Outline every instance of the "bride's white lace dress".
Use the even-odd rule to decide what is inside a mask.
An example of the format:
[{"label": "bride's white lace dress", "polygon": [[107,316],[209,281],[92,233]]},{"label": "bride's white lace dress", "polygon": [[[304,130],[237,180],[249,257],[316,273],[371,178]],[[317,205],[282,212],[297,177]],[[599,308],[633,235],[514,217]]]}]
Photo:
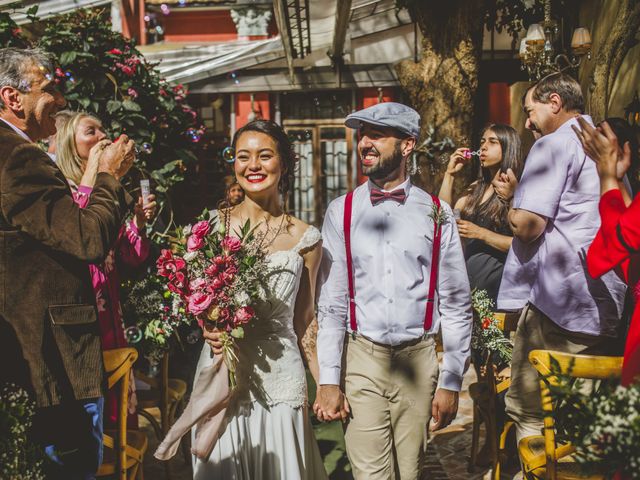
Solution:
[{"label": "bride's white lace dress", "polygon": [[[293,313],[304,265],[301,253],[317,244],[322,237],[315,227],[309,226],[294,249],[269,254],[268,259],[272,272],[269,278],[269,293],[267,301],[256,307],[260,319],[239,344],[239,360],[237,374],[238,385],[227,410],[224,431],[206,462],[194,457],[194,480],[323,480],[327,477],[311,425],[307,405],[307,391],[304,367],[293,324]],[[201,369],[212,364],[209,345],[204,343],[195,376],[197,380]]]}]

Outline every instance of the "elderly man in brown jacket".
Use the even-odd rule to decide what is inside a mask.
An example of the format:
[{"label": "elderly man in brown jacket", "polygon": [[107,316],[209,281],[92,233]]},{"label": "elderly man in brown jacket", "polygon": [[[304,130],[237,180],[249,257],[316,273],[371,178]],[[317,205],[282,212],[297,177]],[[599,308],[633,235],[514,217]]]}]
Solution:
[{"label": "elderly man in brown jacket", "polygon": [[89,275],[88,264],[101,262],[116,239],[120,226],[133,202],[118,180],[129,168],[133,159],[133,143],[124,137],[116,143],[101,142],[91,154],[99,155],[99,171],[89,204],[84,210],[74,203],[67,181],[46,153],[34,143],[55,133],[54,114],[66,104],[52,77],[53,66],[48,56],[39,50],[0,49],[0,383],[12,382],[24,387],[35,397],[37,405],[33,436],[43,447],[52,460],[49,478],[80,479],[93,478],[101,460],[103,367],[95,299]]}]

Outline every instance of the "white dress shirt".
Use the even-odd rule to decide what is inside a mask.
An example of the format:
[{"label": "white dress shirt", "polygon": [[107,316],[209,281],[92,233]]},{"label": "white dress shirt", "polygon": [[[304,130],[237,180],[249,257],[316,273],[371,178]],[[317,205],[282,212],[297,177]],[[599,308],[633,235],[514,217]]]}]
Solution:
[{"label": "white dress shirt", "polygon": [[[403,204],[388,199],[373,207],[370,198],[371,181],[360,186],[354,191],[351,227],[351,246],[354,274],[354,285],[358,333],[375,342],[387,345],[397,345],[420,337],[425,334],[424,323],[431,268],[434,222],[431,215],[433,202],[430,195],[407,181],[396,188],[403,188],[408,196]],[[468,362],[472,321],[469,282],[457,227],[450,207],[442,201],[446,217],[443,224],[435,309],[432,327],[428,334],[436,333],[442,327],[444,354],[439,384],[441,388],[459,391]],[[318,307],[318,355],[320,367],[320,384],[340,384],[341,361],[345,332],[350,331],[348,319],[348,286],[343,221],[345,195],[331,202],[327,210],[322,231],[323,241],[323,255],[319,285],[320,291]]]}]

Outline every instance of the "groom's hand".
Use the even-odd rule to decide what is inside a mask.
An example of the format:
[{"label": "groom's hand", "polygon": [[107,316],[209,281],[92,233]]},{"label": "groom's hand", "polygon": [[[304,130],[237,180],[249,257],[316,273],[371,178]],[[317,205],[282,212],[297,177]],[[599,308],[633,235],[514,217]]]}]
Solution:
[{"label": "groom's hand", "polygon": [[316,400],[313,407],[315,414],[320,421],[331,421],[339,419],[346,420],[350,412],[349,404],[338,385],[320,385],[317,391]]},{"label": "groom's hand", "polygon": [[439,388],[436,392],[432,404],[432,416],[434,423],[430,429],[433,432],[446,427],[455,419],[457,413],[458,407],[459,392]]}]

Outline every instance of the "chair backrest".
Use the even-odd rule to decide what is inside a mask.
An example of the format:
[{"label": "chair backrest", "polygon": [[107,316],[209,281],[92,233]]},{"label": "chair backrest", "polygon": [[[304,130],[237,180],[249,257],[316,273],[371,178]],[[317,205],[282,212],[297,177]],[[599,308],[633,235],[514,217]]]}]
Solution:
[{"label": "chair backrest", "polygon": [[112,446],[116,452],[117,466],[117,478],[124,480],[127,478],[126,460],[127,428],[128,396],[131,370],[138,356],[136,349],[132,348],[119,348],[117,349],[107,350],[103,352],[103,358],[107,375],[108,388],[110,389],[119,384],[119,407],[117,423],[117,439],[111,439],[107,434],[104,437],[106,447]]},{"label": "chair backrest", "polygon": [[529,361],[541,376],[540,382],[542,407],[544,414],[544,429],[546,468],[547,479],[556,480],[556,465],[558,459],[574,452],[574,447],[567,445],[557,447],[555,439],[555,429],[553,417],[553,403],[548,384],[557,385],[559,379],[552,375],[551,356],[556,361],[560,369],[560,373],[568,375],[574,378],[581,378],[595,380],[603,380],[621,377],[623,357],[581,355],[547,350],[532,350],[529,355]]}]

